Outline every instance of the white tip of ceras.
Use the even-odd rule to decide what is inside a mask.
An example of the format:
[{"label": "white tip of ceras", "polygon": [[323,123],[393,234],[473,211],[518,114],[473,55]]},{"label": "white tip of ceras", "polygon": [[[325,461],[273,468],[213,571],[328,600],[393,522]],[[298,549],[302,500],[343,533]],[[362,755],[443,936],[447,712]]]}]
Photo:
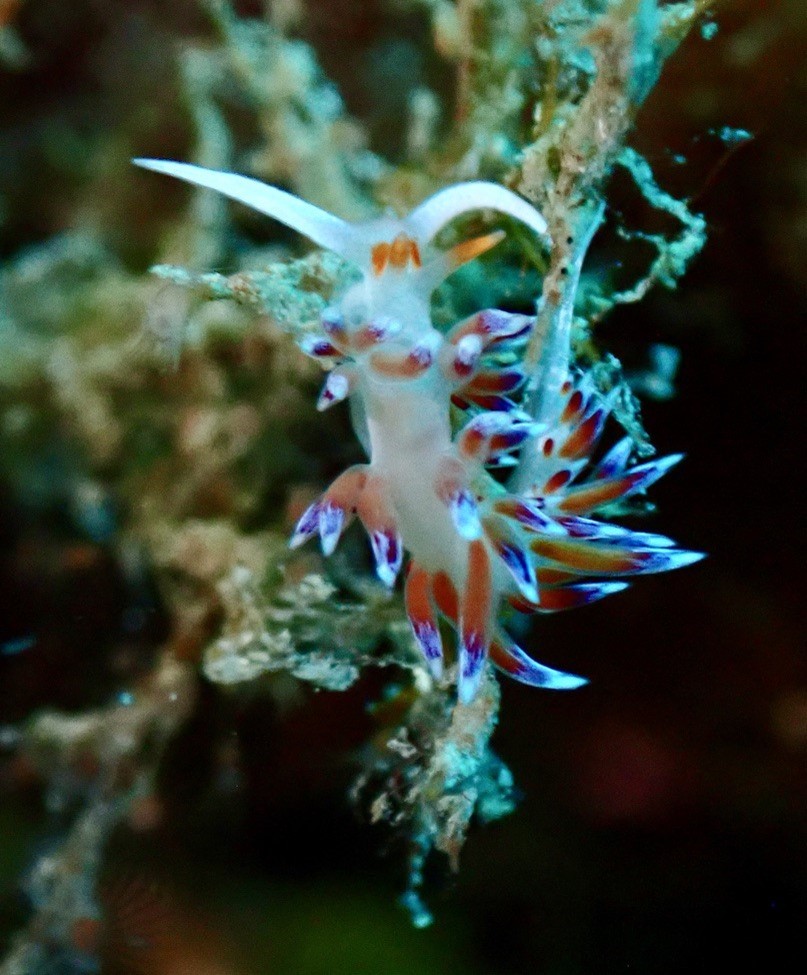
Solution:
[{"label": "white tip of ceras", "polygon": [[291,549],[296,549],[300,547],[317,533],[319,529],[319,517],[322,505],[321,501],[318,500],[308,507],[298,521],[291,538],[288,544]]},{"label": "white tip of ceras", "polygon": [[434,681],[439,683],[443,679],[444,673],[444,669],[442,657],[426,658],[427,665],[431,676]]},{"label": "white tip of ceras", "polygon": [[326,501],[320,508],[318,519],[318,527],[323,555],[330,556],[335,550],[345,524],[345,512],[339,505]]},{"label": "white tip of ceras", "polygon": [[681,550],[665,550],[657,554],[659,557],[659,568],[655,571],[668,571],[688,566],[696,563],[707,557],[707,553],[695,551]]},{"label": "white tip of ceras", "polygon": [[483,348],[483,343],[481,337],[475,334],[469,334],[462,337],[457,343],[455,349],[455,362],[457,367],[471,371],[476,367]]},{"label": "white tip of ceras", "polygon": [[487,649],[480,637],[474,634],[468,639],[461,642],[459,650],[459,670],[457,688],[458,699],[461,704],[466,705],[471,704],[476,696],[483,676],[486,662]]},{"label": "white tip of ceras", "polygon": [[350,375],[344,369],[335,369],[328,374],[316,404],[317,410],[321,412],[326,410],[338,403],[343,401],[350,395],[352,384]]},{"label": "white tip of ceras", "polygon": [[469,491],[462,489],[453,493],[448,501],[449,510],[455,527],[460,536],[469,541],[474,541],[482,536],[483,531],[476,501]]},{"label": "white tip of ceras", "polygon": [[436,681],[441,681],[443,674],[442,645],[437,627],[430,623],[418,623],[412,622],[412,628],[432,678]]},{"label": "white tip of ceras", "polygon": [[550,668],[545,668],[552,676],[547,678],[547,682],[544,687],[551,690],[575,690],[587,685],[590,681],[586,678],[568,673],[553,670]]},{"label": "white tip of ceras", "polygon": [[381,582],[388,588],[392,589],[395,583],[402,564],[403,556],[402,542],[396,531],[390,530],[377,530],[370,533],[371,546],[376,564],[376,573]]}]

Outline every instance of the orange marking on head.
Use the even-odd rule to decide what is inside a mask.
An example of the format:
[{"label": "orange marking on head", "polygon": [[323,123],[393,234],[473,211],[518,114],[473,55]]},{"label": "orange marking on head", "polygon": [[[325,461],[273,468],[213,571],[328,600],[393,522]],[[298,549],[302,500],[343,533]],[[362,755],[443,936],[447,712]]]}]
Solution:
[{"label": "orange marking on head", "polygon": [[389,266],[399,271],[403,270],[411,263],[416,268],[423,266],[417,242],[402,233],[397,235],[391,243],[381,242],[375,245],[371,251],[371,261],[374,273],[379,277]]},{"label": "orange marking on head", "polygon": [[506,236],[504,232],[500,230],[459,243],[446,252],[447,263],[453,268],[457,268],[470,261],[498,244]]},{"label": "orange marking on head", "polygon": [[378,276],[382,274],[390,260],[391,252],[391,244],[383,242],[374,246],[371,251],[371,261],[374,273]]},{"label": "orange marking on head", "polygon": [[389,258],[390,265],[400,271],[407,266],[410,256],[410,240],[405,234],[398,234],[390,245]]}]

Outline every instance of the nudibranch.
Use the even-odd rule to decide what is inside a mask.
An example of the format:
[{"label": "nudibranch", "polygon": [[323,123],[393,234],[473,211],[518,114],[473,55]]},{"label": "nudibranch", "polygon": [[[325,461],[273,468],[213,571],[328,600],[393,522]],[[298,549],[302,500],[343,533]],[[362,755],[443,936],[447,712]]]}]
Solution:
[{"label": "nudibranch", "polygon": [[[547,222],[531,204],[503,186],[480,181],[457,184],[435,193],[402,219],[388,215],[360,224],[349,223],[281,190],[247,177],[170,161],[135,160],[140,166],[219,192],[277,220],[358,266],[363,276],[322,314],[320,334],[301,345],[328,370],[318,405],[321,410],[349,399],[354,428],[370,462],[348,468],[301,517],[290,543],[293,548],[318,535],[323,553],[330,556],[351,519],[357,517],[368,533],[380,581],[392,588],[408,553],[403,599],[414,636],[434,679],[443,679],[444,649],[439,623],[441,616],[456,630],[456,680],[461,703],[473,701],[487,660],[518,681],[549,689],[574,689],[587,680],[539,664],[513,641],[500,621],[508,605],[522,614],[549,613],[587,604],[627,587],[624,577],[668,570],[695,562],[701,554],[677,549],[667,537],[627,529],[590,517],[605,505],[647,488],[681,458],[676,455],[631,467],[631,439],[622,439],[595,462],[591,461],[610,411],[609,399],[569,367],[568,333],[545,338],[550,355],[531,382],[532,395],[523,396],[527,379],[516,353],[534,325],[534,317],[492,309],[479,311],[443,333],[431,323],[430,302],[434,289],[457,268],[497,244],[504,234],[496,231],[441,251],[433,244],[437,233],[456,217],[475,210],[497,211],[545,238]],[[504,485],[489,472],[494,467],[513,468]]]}]

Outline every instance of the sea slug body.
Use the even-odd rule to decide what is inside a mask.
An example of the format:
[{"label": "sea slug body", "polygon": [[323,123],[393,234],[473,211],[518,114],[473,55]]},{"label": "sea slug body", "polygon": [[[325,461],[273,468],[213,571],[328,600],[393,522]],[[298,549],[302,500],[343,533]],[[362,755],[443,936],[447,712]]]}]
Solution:
[{"label": "sea slug body", "polygon": [[[519,648],[499,622],[507,605],[522,613],[549,613],[584,605],[626,588],[623,577],[664,571],[696,562],[702,554],[680,550],[666,537],[627,529],[590,517],[606,505],[647,488],[681,458],[677,455],[631,467],[631,440],[622,439],[595,464],[591,462],[610,411],[609,399],[568,367],[568,337],[546,338],[567,345],[539,375],[541,409],[526,412],[516,399],[528,378],[501,350],[517,350],[533,326],[533,317],[493,309],[480,311],[443,333],[433,326],[430,314],[431,293],[454,270],[499,242],[504,234],[491,233],[440,252],[432,243],[437,233],[454,218],[471,210],[491,210],[508,215],[544,237],[547,223],[529,203],[500,185],[484,182],[460,183],[438,192],[402,218],[386,216],[361,224],[350,224],[278,189],[245,177],[170,161],[136,160],[139,165],[220,192],[276,219],[359,266],[363,274],[322,317],[320,336],[303,344],[303,351],[319,360],[328,371],[318,405],[321,410],[350,399],[355,430],[370,459],[345,471],[301,517],[290,544],[295,547],[318,535],[324,554],[331,555],[348,523],[357,516],[368,533],[380,580],[392,588],[408,554],[404,595],[411,628],[433,678],[442,679],[446,655],[438,620],[447,619],[457,632],[458,699],[465,705],[474,699],[487,659],[520,682],[552,689],[575,689],[586,679],[542,666]],[[513,468],[505,485],[488,473],[490,467]],[[465,416],[458,430],[452,416]]]}]

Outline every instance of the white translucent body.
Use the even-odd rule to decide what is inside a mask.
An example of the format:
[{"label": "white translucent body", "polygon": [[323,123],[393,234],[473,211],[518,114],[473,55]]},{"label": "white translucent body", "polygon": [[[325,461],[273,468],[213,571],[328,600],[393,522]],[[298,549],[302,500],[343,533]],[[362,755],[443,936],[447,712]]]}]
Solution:
[{"label": "white translucent body", "polygon": [[398,520],[397,526],[405,547],[419,564],[431,572],[444,571],[459,585],[463,584],[468,542],[458,534],[446,503],[438,497],[436,488],[442,463],[456,452],[452,443],[449,413],[449,391],[435,366],[426,375],[414,381],[393,383],[370,376],[363,379],[358,395],[363,398],[369,434],[372,469],[384,479]]}]

